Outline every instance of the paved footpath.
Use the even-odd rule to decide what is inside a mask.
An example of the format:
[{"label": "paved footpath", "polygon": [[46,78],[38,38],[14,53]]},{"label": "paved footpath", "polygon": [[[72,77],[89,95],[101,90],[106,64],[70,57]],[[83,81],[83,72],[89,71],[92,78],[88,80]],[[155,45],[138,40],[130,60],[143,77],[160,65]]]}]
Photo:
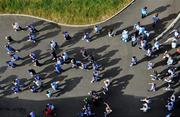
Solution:
[{"label": "paved footpath", "polygon": [[[45,96],[45,92],[49,87],[41,93],[33,94],[28,90],[26,90],[19,94],[13,94],[10,92],[0,92],[0,109],[1,117],[23,117],[31,111],[35,111],[37,113],[41,113],[45,105],[49,102],[51,102],[57,106],[58,112],[58,117],[74,117],[81,109],[82,105],[82,101],[90,90],[99,90],[103,84],[102,82],[91,84],[92,71],[85,71],[78,69],[71,69],[69,65],[63,65],[64,72],[60,75],[56,75],[54,72],[54,63],[49,63],[44,65],[40,68],[29,65],[30,60],[27,54],[34,51],[39,54],[40,62],[43,62],[47,63],[50,58],[50,54],[46,51],[49,47],[49,43],[52,39],[58,42],[60,49],[59,54],[63,51],[65,51],[81,60],[79,49],[86,47],[91,54],[95,55],[95,59],[105,67],[101,74],[103,78],[110,78],[112,82],[110,89],[110,93],[108,97],[106,97],[107,102],[109,103],[113,110],[112,117],[164,117],[166,112],[164,105],[166,104],[166,100],[169,93],[163,90],[165,82],[157,82],[158,90],[157,92],[153,93],[148,92],[149,85],[147,84],[152,81],[149,76],[153,71],[146,71],[147,60],[142,53],[143,52],[136,47],[132,48],[129,43],[123,43],[120,39],[121,32],[125,29],[132,32],[133,25],[139,21],[146,27],[148,31],[151,31],[151,38],[152,40],[165,29],[175,18],[180,10],[179,6],[180,0],[138,0],[121,13],[104,23],[100,24],[103,28],[103,32],[99,35],[94,35],[93,32],[93,27],[73,28],[74,27],[59,26],[55,24],[29,17],[15,16],[0,16],[0,36],[1,42],[0,51],[0,86],[9,89],[11,85],[12,80],[18,77],[25,81],[29,78],[27,71],[30,68],[36,69],[42,76],[46,85],[53,81],[60,80],[64,89],[56,98],[49,99]],[[14,69],[9,69],[5,63],[9,59],[4,48],[6,42],[4,38],[7,35],[11,35],[17,42],[12,45],[21,51],[17,53],[26,59],[19,63],[21,66]],[[26,41],[27,31],[15,32],[10,25],[15,21],[24,26],[33,22],[40,32],[38,35],[39,44],[32,44]],[[142,105],[139,100],[141,98],[148,96],[153,97],[152,111],[143,114],[139,109]],[[151,30],[151,17],[158,12],[161,20],[161,24],[155,32]],[[140,17],[140,8],[147,5],[150,15],[142,20]],[[84,32],[88,32],[95,36],[93,36],[92,42],[88,43],[81,40],[81,38]],[[133,55],[137,56],[138,60],[140,60],[140,64],[131,68],[129,66],[130,60]],[[69,42],[64,41],[62,33],[64,31],[68,31],[73,36],[73,40]],[[113,38],[109,38],[107,35],[107,29],[112,28],[117,32],[117,36]],[[166,66],[157,65],[155,69],[160,72],[168,67]],[[159,63],[163,55],[160,55],[151,61],[155,63]],[[176,117],[180,116],[180,114],[178,114],[179,108],[175,111]],[[179,87],[177,86],[174,93],[179,93]],[[100,112],[97,117],[102,117]]]}]

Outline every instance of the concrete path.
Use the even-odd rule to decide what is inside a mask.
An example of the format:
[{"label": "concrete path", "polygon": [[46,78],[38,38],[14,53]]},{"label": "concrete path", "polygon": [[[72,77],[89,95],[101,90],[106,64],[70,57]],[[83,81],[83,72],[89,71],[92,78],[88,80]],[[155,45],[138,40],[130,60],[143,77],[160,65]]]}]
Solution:
[{"label": "concrete path", "polygon": [[[0,108],[1,117],[23,117],[32,110],[39,114],[46,103],[51,102],[57,106],[58,110],[58,117],[74,117],[81,109],[82,105],[82,101],[90,90],[98,90],[103,86],[103,81],[97,83],[91,84],[92,71],[85,71],[78,69],[71,69],[69,65],[63,65],[64,72],[60,75],[54,74],[54,63],[48,63],[50,57],[49,53],[46,51],[49,47],[49,43],[52,39],[58,42],[60,46],[59,55],[62,51],[66,51],[71,55],[82,60],[79,51],[82,48],[87,48],[90,53],[94,55],[96,60],[105,67],[101,74],[103,78],[110,78],[112,82],[109,96],[104,97],[113,109],[112,117],[161,117],[165,116],[166,110],[164,106],[166,103],[167,97],[170,93],[163,90],[165,82],[157,82],[158,90],[157,92],[153,93],[148,92],[149,85],[147,84],[152,81],[149,76],[152,72],[146,70],[147,60],[141,50],[136,47],[132,48],[129,43],[123,43],[120,39],[121,32],[125,29],[132,32],[133,25],[139,21],[146,27],[148,31],[151,31],[151,38],[152,40],[166,28],[173,20],[177,15],[180,10],[178,5],[180,4],[180,0],[137,0],[127,9],[110,20],[100,25],[102,26],[104,31],[98,35],[93,34],[93,27],[76,28],[61,26],[55,24],[32,18],[19,16],[0,16],[0,36],[1,42],[0,51],[0,86],[9,89],[11,85],[12,80],[18,77],[26,81],[29,77],[27,70],[30,68],[36,69],[41,74],[44,79],[44,81],[48,86],[51,81],[61,81],[64,90],[58,94],[60,96],[49,99],[45,96],[45,92],[49,87],[41,93],[33,94],[28,90],[16,95],[9,92],[5,92],[1,91]],[[9,69],[5,63],[9,59],[4,48],[6,42],[3,38],[7,35],[11,35],[17,42],[12,45],[21,51],[17,53],[26,59],[19,63],[21,66],[14,69]],[[23,26],[34,22],[36,28],[41,31],[38,35],[39,44],[32,44],[26,41],[27,31],[15,32],[10,25],[15,21],[20,23]],[[142,105],[139,100],[141,98],[148,96],[153,97],[152,111],[143,114],[139,109]],[[47,63],[44,65],[40,68],[29,65],[30,60],[28,57],[28,53],[35,51],[39,56],[41,62]],[[161,20],[161,24],[155,32],[151,29],[151,17],[158,12]],[[150,15],[142,20],[140,17],[140,8],[146,5],[149,9]],[[88,32],[93,35],[93,39],[90,43],[80,40],[84,32]],[[64,41],[62,33],[64,31],[68,31],[75,38],[69,42]],[[132,55],[136,56],[141,63],[131,68],[129,66]],[[112,28],[117,32],[117,36],[113,38],[109,38],[107,35],[107,29]],[[159,64],[154,68],[160,72],[167,68],[167,66],[163,66]],[[159,63],[163,55],[159,55],[159,56],[151,61],[154,63]],[[175,93],[179,93],[179,84],[175,89]],[[98,113],[97,117],[102,117],[102,113]],[[177,117],[179,108],[178,108],[175,113]],[[98,112],[103,108],[97,108]],[[162,50],[163,53],[166,50]],[[173,52],[176,50],[170,50]]]}]

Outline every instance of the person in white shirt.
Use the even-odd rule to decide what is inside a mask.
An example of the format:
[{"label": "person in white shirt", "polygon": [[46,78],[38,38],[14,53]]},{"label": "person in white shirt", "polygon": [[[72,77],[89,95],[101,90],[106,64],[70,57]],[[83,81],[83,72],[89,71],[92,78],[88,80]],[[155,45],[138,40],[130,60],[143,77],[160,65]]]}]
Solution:
[{"label": "person in white shirt", "polygon": [[127,42],[128,41],[129,35],[128,31],[124,30],[123,29],[122,36],[123,37],[121,37],[124,42]]},{"label": "person in white shirt", "polygon": [[150,108],[151,109],[147,103],[144,103],[142,108],[139,109],[142,110],[143,112],[147,112]]},{"label": "person in white shirt", "polygon": [[58,45],[56,44],[58,43],[53,40],[50,41],[50,46],[51,50],[56,50]]},{"label": "person in white shirt", "polygon": [[153,69],[153,64],[150,60],[147,65],[147,70],[149,70]]},{"label": "person in white shirt", "polygon": [[168,111],[172,111],[174,108],[174,102],[170,101],[172,102],[168,102],[168,104],[164,107],[167,107]]},{"label": "person in white shirt", "polygon": [[25,30],[16,22],[12,24],[12,26],[15,31],[18,31]]},{"label": "person in white shirt", "polygon": [[149,83],[151,86],[149,90],[149,91],[154,92],[156,91],[156,84],[154,83]]},{"label": "person in white shirt", "polygon": [[95,25],[94,28],[95,33],[98,34],[101,32],[102,29],[103,28],[98,25]]}]

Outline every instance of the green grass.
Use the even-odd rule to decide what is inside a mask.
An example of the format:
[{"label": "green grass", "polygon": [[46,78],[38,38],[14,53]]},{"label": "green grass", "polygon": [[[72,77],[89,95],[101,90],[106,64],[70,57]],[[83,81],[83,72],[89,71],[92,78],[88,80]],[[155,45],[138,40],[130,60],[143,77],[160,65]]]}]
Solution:
[{"label": "green grass", "polygon": [[126,5],[133,0],[0,0],[0,13],[19,13],[37,16],[51,20],[62,23],[69,24],[86,24],[98,22],[106,19],[113,15],[119,10],[123,8]]}]

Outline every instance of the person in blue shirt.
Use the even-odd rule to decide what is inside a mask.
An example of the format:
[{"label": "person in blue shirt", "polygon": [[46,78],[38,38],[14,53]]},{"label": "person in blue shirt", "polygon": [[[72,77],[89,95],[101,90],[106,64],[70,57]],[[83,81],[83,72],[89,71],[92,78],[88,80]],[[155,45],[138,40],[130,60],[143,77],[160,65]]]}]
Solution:
[{"label": "person in blue shirt", "polygon": [[68,32],[63,32],[64,39],[67,40],[71,40],[72,38],[69,34]]},{"label": "person in blue shirt", "polygon": [[31,52],[29,55],[29,57],[32,59],[33,63],[36,59],[37,61],[37,57],[35,53]]},{"label": "person in blue shirt", "polygon": [[59,90],[59,82],[57,81],[58,82],[53,82],[51,83],[51,87],[54,91]]},{"label": "person in blue shirt", "polygon": [[35,33],[40,32],[32,25],[34,24],[30,24],[26,26],[26,30],[27,28],[30,32],[31,33]]},{"label": "person in blue shirt", "polygon": [[18,65],[16,64],[12,61],[11,60],[6,62],[7,63],[9,67],[14,68]]},{"label": "person in blue shirt", "polygon": [[55,64],[55,70],[58,74],[62,72],[61,65],[59,64]]},{"label": "person in blue shirt", "polygon": [[29,37],[28,41],[32,41],[34,44],[37,40],[36,39],[36,34],[32,33],[31,33],[28,35]]},{"label": "person in blue shirt", "polygon": [[13,48],[13,47],[8,44],[6,44],[5,47],[7,51],[8,54],[17,52],[18,51]]},{"label": "person in blue shirt", "polygon": [[141,18],[145,18],[148,14],[147,7],[146,6],[142,8],[141,11]]},{"label": "person in blue shirt", "polygon": [[152,21],[153,21],[152,27],[155,28],[159,20],[158,13],[156,14],[152,17]]},{"label": "person in blue shirt", "polygon": [[11,60],[14,61],[22,60],[22,58],[16,54],[14,53],[9,56],[11,56]]},{"label": "person in blue shirt", "polygon": [[35,113],[33,111],[29,113],[28,117],[36,117]]}]

